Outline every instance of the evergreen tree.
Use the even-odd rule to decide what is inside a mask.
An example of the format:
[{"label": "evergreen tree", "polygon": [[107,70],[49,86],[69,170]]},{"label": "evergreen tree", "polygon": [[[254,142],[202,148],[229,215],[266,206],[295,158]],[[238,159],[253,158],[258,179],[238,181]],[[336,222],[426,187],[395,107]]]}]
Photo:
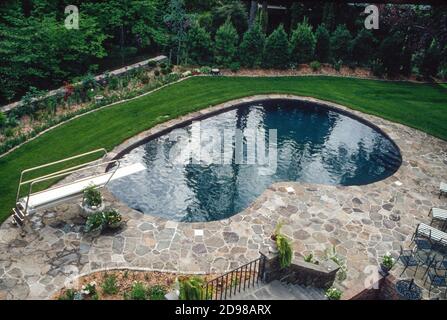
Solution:
[{"label": "evergreen tree", "polygon": [[215,59],[217,64],[225,67],[229,67],[232,62],[234,61],[237,50],[237,47],[239,39],[238,34],[236,30],[232,24],[229,19],[217,30],[215,38]]},{"label": "evergreen tree", "polygon": [[402,57],[402,53],[404,45],[404,38],[402,32],[396,32],[390,35],[383,40],[379,48],[378,55],[379,59],[382,63],[384,70],[388,75],[393,76],[401,72],[401,65],[400,61]]},{"label": "evergreen tree", "polygon": [[288,38],[283,26],[281,24],[278,28],[273,31],[267,39],[264,51],[263,61],[263,65],[268,68],[286,69],[289,64],[289,56],[288,52],[289,44]]},{"label": "evergreen tree", "polygon": [[199,25],[198,21],[194,21],[188,31],[187,36],[188,63],[199,64],[204,64],[210,61],[212,56],[211,49],[211,39],[210,35],[204,28]]},{"label": "evergreen tree", "polygon": [[352,54],[352,60],[361,65],[365,66],[369,65],[369,64],[374,57],[374,54],[376,45],[376,41],[371,31],[364,28],[362,28],[357,35],[352,41],[350,46],[350,50]]},{"label": "evergreen tree", "polygon": [[307,18],[305,18],[302,23],[299,23],[296,28],[292,33],[290,44],[290,55],[291,61],[298,63],[304,63],[312,61],[314,58],[315,42],[315,36],[312,31],[312,27],[308,23]]},{"label": "evergreen tree", "polygon": [[352,42],[352,37],[349,31],[345,25],[338,25],[331,37],[331,49],[332,57],[337,60],[341,60],[344,62],[348,62],[350,59],[350,49],[349,51],[351,40]]},{"label": "evergreen tree", "polygon": [[329,60],[331,48],[330,45],[330,35],[324,24],[320,25],[319,25],[315,33],[316,42],[315,49],[315,55],[317,60],[321,62],[328,62]]},{"label": "evergreen tree", "polygon": [[262,62],[263,51],[265,44],[265,35],[262,31],[261,27],[259,23],[256,23],[244,34],[242,42],[240,46],[240,56],[242,65],[250,68],[257,67],[261,66]]},{"label": "evergreen tree", "polygon": [[439,44],[436,39],[433,39],[429,46],[424,52],[420,68],[420,72],[426,77],[436,75],[440,64],[441,56],[441,49]]},{"label": "evergreen tree", "polygon": [[223,4],[216,7],[212,10],[213,16],[213,21],[214,31],[220,26],[225,23],[228,18],[232,24],[236,29],[239,36],[242,36],[248,27],[248,17],[246,9],[244,5],[241,1],[235,0],[226,0]]}]

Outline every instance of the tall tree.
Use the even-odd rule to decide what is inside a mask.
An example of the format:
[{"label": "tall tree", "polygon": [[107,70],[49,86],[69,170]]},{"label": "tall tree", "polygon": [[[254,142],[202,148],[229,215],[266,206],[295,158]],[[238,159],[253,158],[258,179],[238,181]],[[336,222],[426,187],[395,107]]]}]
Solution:
[{"label": "tall tree", "polygon": [[188,30],[186,43],[188,55],[187,63],[199,64],[203,64],[209,62],[212,56],[211,49],[211,40],[210,33],[200,26],[198,21],[194,20],[191,25],[190,29]]},{"label": "tall tree", "polygon": [[319,25],[315,33],[316,42],[315,49],[315,55],[317,60],[321,62],[328,62],[329,60],[331,47],[330,49],[330,35],[324,24],[321,25]]},{"label": "tall tree", "polygon": [[[183,0],[170,0],[168,9],[167,13],[164,17],[164,21],[171,33],[170,36],[170,46],[175,52],[176,63],[180,65],[180,60],[184,57],[185,43],[186,36],[187,32],[190,22],[185,10]],[[172,50],[170,56],[172,58]]]},{"label": "tall tree", "polygon": [[296,29],[292,33],[290,44],[290,57],[293,62],[299,63],[303,63],[310,62],[314,58],[315,42],[315,37],[313,33],[312,28],[308,23],[307,18],[305,18],[302,22],[298,24]]},{"label": "tall tree", "polygon": [[238,34],[235,28],[232,24],[229,19],[217,30],[215,38],[215,57],[216,63],[225,67],[229,67],[232,62],[234,62],[235,56],[236,55],[239,38]]},{"label": "tall tree", "polygon": [[257,67],[261,66],[262,62],[263,51],[265,43],[265,35],[262,31],[261,27],[259,23],[255,23],[244,35],[240,47],[240,57],[242,65],[248,67]]},{"label": "tall tree", "polygon": [[281,25],[273,31],[267,39],[264,51],[263,61],[263,65],[268,68],[286,69],[289,64],[289,43],[288,38],[283,25]]},{"label": "tall tree", "polygon": [[350,58],[350,52],[349,48],[352,37],[349,31],[345,25],[338,25],[331,37],[331,51],[334,59],[340,59],[344,62],[348,62]]}]

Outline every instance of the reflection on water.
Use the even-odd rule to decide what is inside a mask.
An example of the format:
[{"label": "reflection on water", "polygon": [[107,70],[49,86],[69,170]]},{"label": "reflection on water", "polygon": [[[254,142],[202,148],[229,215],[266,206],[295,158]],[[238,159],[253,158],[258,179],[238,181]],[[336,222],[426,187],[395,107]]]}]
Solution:
[{"label": "reflection on water", "polygon": [[[263,168],[257,164],[237,164],[234,158],[227,164],[196,164],[188,163],[180,164],[171,158],[174,149],[181,150],[191,146],[183,139],[176,140],[171,138],[186,132],[190,137],[192,126],[174,130],[170,134],[160,137],[134,149],[123,158],[123,165],[141,161],[148,170],[110,182],[108,187],[116,197],[131,207],[144,213],[156,215],[172,220],[193,222],[219,220],[235,214],[246,208],[267,188],[274,182],[287,181],[337,185],[359,185],[371,183],[386,178],[395,172],[401,164],[401,157],[399,152],[391,141],[375,130],[364,124],[349,117],[314,104],[294,101],[270,100],[254,105],[244,105],[237,109],[216,115],[200,122],[201,130],[216,129],[223,134],[223,131],[240,129],[247,140],[254,129],[269,131],[271,129],[277,129],[277,169],[271,176],[263,174]],[[202,147],[222,149],[221,140],[202,136]]]}]

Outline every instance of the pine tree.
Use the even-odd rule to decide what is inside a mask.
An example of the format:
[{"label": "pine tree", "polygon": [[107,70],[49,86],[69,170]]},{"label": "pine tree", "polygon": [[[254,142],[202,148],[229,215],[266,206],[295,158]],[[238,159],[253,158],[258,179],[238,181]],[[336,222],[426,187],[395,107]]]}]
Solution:
[{"label": "pine tree", "polygon": [[273,31],[271,35],[267,38],[265,47],[264,52],[263,61],[263,65],[268,68],[287,69],[289,62],[289,56],[288,52],[289,44],[288,38],[283,26],[281,24],[278,28]]},{"label": "pine tree", "polygon": [[261,66],[262,62],[263,51],[265,44],[265,36],[259,23],[256,23],[244,34],[242,42],[240,46],[240,56],[242,65],[250,68],[257,67]]},{"label": "pine tree", "polygon": [[374,49],[376,45],[376,41],[371,31],[366,29],[362,28],[357,35],[352,41],[350,46],[350,50],[352,54],[352,60],[361,65],[367,66],[373,58]]},{"label": "pine tree", "polygon": [[319,25],[315,33],[316,42],[315,49],[315,55],[317,60],[321,62],[328,62],[329,60],[331,48],[330,47],[330,35],[324,24],[320,25]]},{"label": "pine tree", "polygon": [[304,63],[312,61],[314,57],[315,43],[315,36],[312,31],[312,27],[308,23],[307,18],[305,18],[302,23],[298,24],[296,29],[292,33],[290,45],[290,52],[292,61],[298,63]]},{"label": "pine tree", "polygon": [[238,34],[236,30],[232,24],[229,19],[217,30],[215,38],[215,59],[217,64],[225,67],[229,67],[232,62],[234,61],[237,50],[237,47],[239,39]]},{"label": "pine tree", "polygon": [[344,62],[348,62],[350,59],[350,49],[349,51],[350,44],[351,40],[352,42],[352,37],[349,31],[344,24],[342,25],[338,25],[331,37],[331,50],[333,58],[337,60],[341,60]]},{"label": "pine tree", "polygon": [[201,27],[197,21],[194,21],[188,31],[187,36],[188,63],[199,64],[204,64],[210,61],[212,56],[211,49],[211,38],[209,33],[202,27]]}]

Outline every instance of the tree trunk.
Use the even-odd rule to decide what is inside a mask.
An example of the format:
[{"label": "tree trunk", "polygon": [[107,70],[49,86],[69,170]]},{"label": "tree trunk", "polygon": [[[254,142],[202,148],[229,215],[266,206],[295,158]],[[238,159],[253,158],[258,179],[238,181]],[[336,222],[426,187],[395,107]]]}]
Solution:
[{"label": "tree trunk", "polygon": [[258,2],[256,0],[252,0],[251,3],[250,11],[249,22],[249,28],[251,28],[254,23],[256,18],[257,8],[258,6]]}]

